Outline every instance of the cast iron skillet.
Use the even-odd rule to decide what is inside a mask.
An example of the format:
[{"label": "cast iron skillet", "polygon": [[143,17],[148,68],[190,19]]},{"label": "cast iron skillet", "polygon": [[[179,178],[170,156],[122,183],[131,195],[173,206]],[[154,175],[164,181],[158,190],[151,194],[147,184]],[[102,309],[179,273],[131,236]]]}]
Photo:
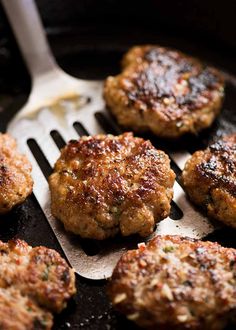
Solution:
[{"label": "cast iron skillet", "polygon": [[[100,79],[119,72],[119,62],[123,53],[133,44],[148,43],[154,43],[177,48],[190,54],[198,57],[232,74],[236,72],[236,66],[233,55],[225,48],[206,43],[202,40],[195,41],[187,40],[175,36],[161,35],[147,30],[140,33],[131,28],[120,35],[119,43],[116,42],[118,36],[117,30],[109,37],[97,39],[90,35],[91,44],[81,47],[75,47],[75,41],[80,40],[81,36],[77,31],[61,33],[59,39],[57,34],[50,39],[59,64],[69,73],[84,79]],[[77,294],[70,302],[67,309],[55,318],[54,329],[125,329],[138,329],[135,325],[113,310],[106,296],[106,281],[90,281],[77,276]],[[23,239],[33,246],[42,245],[55,249],[63,254],[44,216],[39,207],[35,198],[31,195],[23,205],[16,207],[10,214],[0,217],[0,239],[4,241],[16,237]],[[29,79],[16,49],[13,58],[6,56],[6,72],[10,72],[10,77],[0,73],[0,131],[4,131],[7,123],[12,116],[22,105],[26,100],[29,89]],[[184,145],[192,152],[207,145],[218,136],[231,133],[236,130],[236,85],[232,75],[226,85],[226,95],[222,113],[210,129],[206,130],[196,137],[184,138],[179,141],[179,145]],[[236,231],[230,228],[224,227],[205,239],[216,241],[227,247],[236,247],[235,235]],[[150,135],[146,135],[159,148],[169,148],[169,144]],[[7,50],[4,43],[0,47],[0,53]],[[228,326],[227,330],[234,329]],[[94,42],[95,47],[91,47]]]}]

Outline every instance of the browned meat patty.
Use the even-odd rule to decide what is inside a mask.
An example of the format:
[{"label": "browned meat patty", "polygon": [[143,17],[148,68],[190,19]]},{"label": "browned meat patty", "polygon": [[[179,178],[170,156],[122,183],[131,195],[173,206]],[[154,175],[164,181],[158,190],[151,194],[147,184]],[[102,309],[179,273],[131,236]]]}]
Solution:
[{"label": "browned meat patty", "polygon": [[219,330],[224,328],[229,320],[235,316],[236,304],[236,250],[223,247],[216,243],[199,241],[178,236],[157,236],[146,245],[141,243],[138,249],[129,251],[122,256],[115,269],[108,287],[108,293],[114,307],[139,325],[148,329],[169,330],[181,330],[185,329],[204,330]]},{"label": "browned meat patty", "polygon": [[18,289],[12,288],[0,288],[0,329],[3,330],[48,330],[52,328],[53,322],[53,318],[51,313],[47,311],[43,308],[38,306],[32,299],[27,296],[22,295]]},{"label": "browned meat patty", "polygon": [[7,134],[0,134],[0,214],[5,213],[9,211],[16,205],[21,203],[25,200],[27,196],[31,194],[33,185],[33,181],[31,175],[31,165],[28,160],[25,156],[20,154],[17,150],[16,141],[12,137]]},{"label": "browned meat patty", "polygon": [[61,156],[55,165],[54,172],[49,179],[51,194],[51,200],[52,214],[63,222],[66,229],[83,237],[102,240],[119,232],[125,236],[137,233],[144,237],[152,233],[156,222],[164,218],[169,214],[175,176],[174,172],[170,168],[170,161],[168,156],[162,151],[155,149],[151,143],[140,138],[133,137],[132,133],[126,133],[119,136],[105,135],[100,135],[89,137],[83,137],[77,141],[71,141],[62,151]]},{"label": "browned meat patty", "polygon": [[114,77],[108,77],[105,83],[104,90],[104,97],[108,108],[117,119],[118,123],[125,127],[131,128],[136,131],[151,131],[155,134],[162,137],[175,138],[189,132],[195,133],[211,125],[220,110],[222,103],[224,91],[224,83],[222,77],[216,69],[204,65],[196,59],[185,55],[181,52],[157,46],[138,46],[133,48],[124,56],[123,63],[124,68],[121,74]]},{"label": "browned meat patty", "polygon": [[232,227],[236,228],[236,132],[235,134],[228,136],[211,145],[204,151],[196,151],[186,163],[182,176],[184,187],[190,198],[194,203],[206,209],[209,216],[217,219]]},{"label": "browned meat patty", "polygon": [[19,240],[13,240],[6,243],[0,242],[0,330],[6,330],[51,329],[53,317],[51,312],[60,312],[66,305],[68,300],[75,292],[75,277],[74,272],[68,265],[64,259],[55,251],[42,246],[33,248],[23,241]]}]

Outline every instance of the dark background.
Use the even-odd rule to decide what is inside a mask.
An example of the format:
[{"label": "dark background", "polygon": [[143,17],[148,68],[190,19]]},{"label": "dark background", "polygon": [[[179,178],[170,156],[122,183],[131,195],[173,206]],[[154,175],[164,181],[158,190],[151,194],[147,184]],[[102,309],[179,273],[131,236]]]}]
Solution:
[{"label": "dark background", "polygon": [[[199,1],[195,0],[175,1],[163,1],[147,0],[143,1],[87,0],[80,1],[70,0],[38,0],[37,2],[49,39],[51,46],[59,64],[68,72],[78,77],[95,79],[119,72],[119,65],[122,54],[132,45],[141,43],[155,43],[174,47],[200,57],[205,61],[215,65],[232,74],[236,74],[236,1]],[[66,311],[55,318],[55,329],[136,329],[135,326],[113,311],[106,297],[105,289],[106,281],[88,281],[77,276],[77,282],[78,294],[70,303]],[[8,120],[24,103],[30,90],[30,80],[3,11],[0,5],[0,131],[4,131]],[[33,195],[22,205],[16,208],[6,216],[1,216],[0,239],[5,241],[15,236],[26,240],[30,245],[45,245],[61,252],[56,240],[49,227]],[[222,114],[210,130],[199,137],[206,143],[219,132],[228,133],[235,129],[236,89],[235,85],[229,82],[226,88],[226,98]],[[220,241],[223,245],[236,247],[235,240],[235,230],[224,228],[209,237],[209,239]]]},{"label": "dark background", "polygon": [[[214,55],[216,63],[220,65],[223,57],[230,58],[224,61],[227,67],[228,62],[234,62],[236,51],[236,1],[232,0],[220,1],[207,0],[203,1],[195,0],[178,0],[174,1],[162,0],[128,1],[120,0],[55,0],[36,0],[54,52],[60,64],[64,65],[63,58],[67,54],[87,57],[93,53],[94,58],[91,62],[96,64],[96,69],[89,74],[93,76],[102,75],[99,69],[93,51],[109,53],[113,56],[115,52],[122,52],[131,44],[154,42],[173,46],[194,54],[203,52],[202,57],[207,60],[212,57],[210,53],[207,57],[202,50],[207,47]],[[0,6],[0,84],[1,90],[13,87],[13,80],[20,81],[20,87],[26,83],[26,74],[23,70],[19,55],[2,8]],[[108,73],[110,63],[108,55],[106,66]],[[231,71],[235,72],[235,68],[229,65]],[[120,54],[117,53],[117,61]],[[80,58],[76,57],[78,63]],[[81,76],[84,74],[81,69]]]}]

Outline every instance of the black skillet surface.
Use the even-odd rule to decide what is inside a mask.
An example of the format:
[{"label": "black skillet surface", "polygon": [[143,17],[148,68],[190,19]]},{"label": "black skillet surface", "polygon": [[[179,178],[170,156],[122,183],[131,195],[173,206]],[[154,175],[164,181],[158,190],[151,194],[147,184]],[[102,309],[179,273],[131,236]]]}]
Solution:
[{"label": "black skillet surface", "polygon": [[[63,33],[52,35],[50,40],[55,54],[60,65],[69,73],[81,78],[96,79],[104,78],[108,75],[119,72],[119,62],[122,54],[131,44],[146,43],[157,43],[178,48],[191,54],[199,57],[231,73],[236,73],[235,54],[230,52],[226,48],[199,40],[183,39],[179,37],[154,33],[148,29],[142,29],[140,34],[137,27],[127,30],[124,26],[122,31],[114,31],[108,35],[102,29],[90,31],[90,43],[81,36],[81,31],[68,31]],[[67,309],[55,318],[54,329],[127,329],[139,329],[120,315],[113,311],[106,296],[106,281],[90,281],[77,276],[77,286],[78,292],[75,298],[70,301]],[[39,208],[33,195],[23,205],[16,208],[8,215],[0,217],[1,222],[0,229],[0,239],[4,241],[16,237],[23,239],[33,246],[42,245],[55,249],[63,254],[43,214]],[[3,54],[6,62],[5,67],[0,77],[0,131],[5,131],[7,123],[13,114],[23,105],[29,92],[29,78],[17,53],[12,57],[4,43],[0,47],[0,55]],[[193,151],[205,145],[218,136],[232,132],[236,126],[236,86],[231,82],[227,82],[226,95],[222,113],[211,128],[204,132],[199,137],[186,138],[173,145],[177,148],[184,144],[189,150]],[[235,230],[224,227],[208,237],[208,239],[219,242],[225,246],[236,247]],[[159,141],[151,135],[153,143],[164,148],[174,148],[172,144]],[[77,46],[82,43],[82,47]],[[92,36],[96,35],[95,40]]]}]

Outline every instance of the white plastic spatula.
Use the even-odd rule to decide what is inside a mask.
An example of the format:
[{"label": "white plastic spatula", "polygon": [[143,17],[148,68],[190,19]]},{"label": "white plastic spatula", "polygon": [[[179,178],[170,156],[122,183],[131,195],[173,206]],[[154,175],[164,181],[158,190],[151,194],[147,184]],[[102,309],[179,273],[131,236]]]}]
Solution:
[{"label": "white plastic spatula", "polygon": [[[64,141],[79,138],[76,127],[83,127],[83,132],[90,134],[95,134],[107,132],[99,123],[96,114],[98,113],[109,121],[102,97],[102,82],[80,80],[70,76],[60,69],[56,63],[48,44],[37,9],[33,0],[1,0],[6,12],[32,79],[32,89],[27,103],[17,114],[9,124],[8,131],[17,139],[20,150],[28,156],[33,166],[34,193],[69,262],[80,275],[90,279],[100,279],[109,277],[119,257],[134,238],[108,241],[100,244],[100,250],[96,253],[88,255],[81,246],[81,240],[77,237],[66,232],[60,222],[52,217],[50,210],[50,198],[47,179],[40,160],[45,157],[52,168],[60,153],[56,142],[53,133],[57,132]],[[174,200],[183,213],[183,217],[177,221],[167,218],[157,225],[157,234],[178,234],[193,237],[200,238],[213,231],[212,225],[200,214],[192,208],[179,184],[175,181],[174,192]],[[185,160],[190,156],[187,152],[169,155],[182,170]],[[40,150],[40,156],[33,152],[29,142],[33,140]]]}]

